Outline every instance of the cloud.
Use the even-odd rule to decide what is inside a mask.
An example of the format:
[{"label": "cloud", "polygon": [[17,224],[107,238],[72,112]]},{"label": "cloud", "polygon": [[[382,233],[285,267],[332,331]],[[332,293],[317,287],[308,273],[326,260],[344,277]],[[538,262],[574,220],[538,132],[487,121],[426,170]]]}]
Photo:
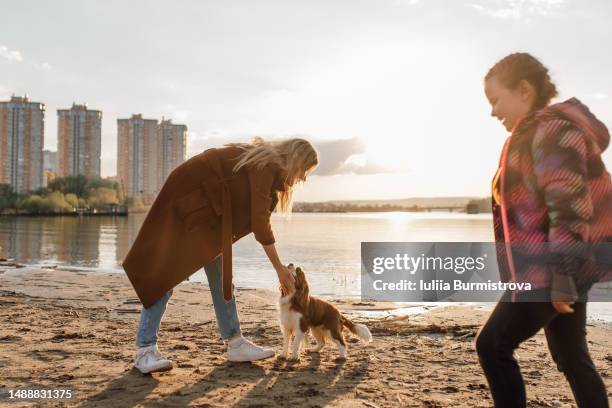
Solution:
[{"label": "cloud", "polygon": [[176,91],[178,88],[177,84],[175,82],[171,81],[163,81],[158,83],[158,87],[164,90],[172,91]]},{"label": "cloud", "polygon": [[22,62],[23,58],[21,54],[18,50],[11,50],[7,47],[3,45],[0,45],[0,57],[6,58],[7,59],[12,62],[13,61]]},{"label": "cloud", "polygon": [[43,62],[41,65],[41,68],[44,70],[49,71],[53,68],[52,67],[48,62]]},{"label": "cloud", "polygon": [[420,3],[420,0],[394,0],[393,3],[393,4],[397,6],[408,5],[412,6],[417,4]]},{"label": "cloud", "polygon": [[567,4],[567,0],[496,0],[494,1],[489,1],[472,4],[472,7],[482,13],[500,19],[518,19],[527,16],[535,15],[538,16],[546,16],[551,15],[565,7]]},{"label": "cloud", "polygon": [[4,100],[8,98],[10,96],[8,90],[4,85],[0,84],[0,100]]},{"label": "cloud", "polygon": [[337,170],[336,174],[355,174],[359,175],[388,173],[392,171],[392,170],[379,164],[373,163],[369,161],[366,154],[357,154],[349,157],[341,164]]},{"label": "cloud", "polygon": [[172,119],[174,123],[180,124],[184,124],[189,118],[191,114],[191,110],[174,110],[170,115],[169,117],[166,117],[166,119]]},{"label": "cloud", "polygon": [[362,141],[356,137],[349,139],[341,139],[314,143],[319,153],[320,163],[313,174],[321,176],[326,176],[338,174],[376,174],[393,172],[392,170],[384,166],[369,161],[365,152],[365,147]]},{"label": "cloud", "polygon": [[190,157],[200,153],[205,150],[212,147],[220,147],[231,142],[245,142],[249,140],[249,138],[239,138],[228,136],[228,132],[222,129],[213,129],[211,130],[207,130],[202,133],[188,130],[187,141],[187,156]]},{"label": "cloud", "polygon": [[591,99],[600,100],[604,100],[609,98],[609,95],[605,93],[601,92],[598,92],[594,93],[589,95],[589,96]]},{"label": "cloud", "polygon": [[[325,176],[344,174],[355,174],[360,175],[390,173],[394,171],[392,168],[372,162],[367,156],[365,146],[361,140],[357,138],[339,139],[327,141],[312,142],[319,155],[320,163],[312,175]],[[188,132],[188,158],[210,147],[219,147],[232,142],[249,142],[253,136],[238,136],[226,130],[218,129],[206,131],[202,134],[192,131]],[[264,140],[278,140],[279,138],[263,136]]]}]

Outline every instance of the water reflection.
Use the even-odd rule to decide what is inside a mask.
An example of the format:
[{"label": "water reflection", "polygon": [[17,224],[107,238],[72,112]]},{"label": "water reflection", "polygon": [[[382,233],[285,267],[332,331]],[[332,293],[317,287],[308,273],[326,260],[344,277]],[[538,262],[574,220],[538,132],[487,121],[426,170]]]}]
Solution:
[{"label": "water reflection", "polygon": [[[294,214],[291,219],[273,216],[273,225],[279,253],[283,261],[302,265],[307,272],[312,292],[319,295],[360,296],[360,250],[362,241],[456,241],[489,242],[493,240],[490,216],[440,213],[404,213],[400,214],[368,213],[343,214]],[[0,257],[11,258],[21,263],[36,266],[56,265],[64,269],[123,273],[121,262],[135,238],[144,219],[144,214],[134,214],[127,217],[16,217],[0,216]],[[276,274],[270,265],[261,246],[250,235],[236,243],[234,250],[234,280],[237,286],[276,289],[278,285]],[[612,313],[607,303],[590,303],[590,314],[612,322]],[[194,281],[207,281],[202,270],[190,278]]]},{"label": "water reflection", "polygon": [[[492,237],[491,221],[489,216],[470,216],[463,214],[361,214],[295,214],[289,219],[274,215],[273,223],[278,249],[283,261],[302,265],[309,275],[313,292],[318,294],[359,295],[361,241],[490,241]],[[12,258],[21,263],[38,266],[55,265],[64,269],[93,271],[122,272],[121,262],[135,238],[144,219],[144,214],[134,214],[127,217],[0,217],[0,256]],[[277,289],[276,274],[270,265],[261,246],[250,235],[236,243],[234,250],[235,281],[238,286],[259,287]],[[202,271],[195,273],[192,279],[206,281]]]},{"label": "water reflection", "polygon": [[0,252],[3,257],[13,258],[17,259],[18,253],[20,262],[30,262],[34,259],[40,259],[42,252],[42,239],[44,227],[43,223],[39,221],[35,222],[28,222],[26,218],[12,217],[0,217]]}]

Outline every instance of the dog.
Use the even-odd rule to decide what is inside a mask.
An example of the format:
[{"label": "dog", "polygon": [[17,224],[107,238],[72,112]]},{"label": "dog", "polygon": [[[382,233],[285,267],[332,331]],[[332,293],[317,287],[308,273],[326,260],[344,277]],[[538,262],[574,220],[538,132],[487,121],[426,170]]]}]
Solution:
[{"label": "dog", "polygon": [[366,344],[372,341],[372,336],[368,328],[362,324],[355,324],[340,313],[337,308],[327,301],[309,295],[309,288],[304,271],[299,267],[295,268],[293,264],[289,264],[288,268],[295,278],[295,291],[288,294],[281,293],[279,304],[280,324],[283,337],[283,347],[281,358],[297,361],[300,357],[300,350],[303,342],[308,347],[308,332],[311,331],[316,341],[316,346],[307,348],[307,352],[319,352],[324,346],[327,338],[331,340],[338,346],[340,360],[347,358],[347,345],[342,334],[344,326]]}]

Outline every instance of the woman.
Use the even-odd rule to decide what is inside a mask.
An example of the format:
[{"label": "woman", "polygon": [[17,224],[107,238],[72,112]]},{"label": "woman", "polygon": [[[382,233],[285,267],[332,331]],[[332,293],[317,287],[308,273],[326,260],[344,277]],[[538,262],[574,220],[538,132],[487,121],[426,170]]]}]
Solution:
[{"label": "woman", "polygon": [[504,146],[498,171],[493,182],[493,210],[495,237],[503,250],[497,255],[503,281],[531,282],[534,292],[506,292],[477,336],[476,345],[479,360],[487,379],[496,407],[526,407],[525,388],[513,350],[543,328],[552,357],[567,379],[579,407],[608,407],[608,401],[605,386],[589,355],[586,339],[586,294],[594,281],[609,277],[609,271],[587,268],[587,263],[568,253],[567,248],[585,248],[589,244],[612,241],[612,188],[609,175],[600,157],[609,143],[609,134],[605,126],[576,98],[550,106],[550,100],[558,94],[545,66],[528,53],[515,53],[503,58],[490,69],[484,80],[485,94],[492,107],[491,115],[501,121],[506,130],[511,133]]},{"label": "woman", "polygon": [[292,204],[292,187],[297,183],[306,180],[306,176],[318,165],[318,153],[308,141],[296,138],[272,143],[257,137],[251,144],[229,144],[222,148],[209,149],[183,163],[170,174],[148,213],[135,241],[123,262],[123,266],[143,305],[136,343],[138,347],[134,365],[143,373],[170,370],[173,363],[161,356],[156,345],[160,322],[174,287],[203,266],[206,272],[221,337],[227,342],[229,361],[251,361],[274,356],[274,350],[259,347],[242,337],[233,291],[232,278],[232,244],[251,232],[263,247],[278,276],[283,293],[293,291],[293,276],[280,260],[274,245],[275,240],[270,221],[270,214],[279,203],[281,212],[290,212]]}]

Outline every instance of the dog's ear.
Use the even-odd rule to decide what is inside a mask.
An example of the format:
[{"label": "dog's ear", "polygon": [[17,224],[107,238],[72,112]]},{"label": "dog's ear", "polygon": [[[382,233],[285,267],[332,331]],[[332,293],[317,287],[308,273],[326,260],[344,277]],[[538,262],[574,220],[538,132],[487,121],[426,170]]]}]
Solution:
[{"label": "dog's ear", "polygon": [[294,301],[299,310],[304,311],[307,307],[309,295],[309,287],[304,273],[301,267],[297,267],[295,270],[296,279],[295,280],[295,287],[296,291],[294,297]]},{"label": "dog's ear", "polygon": [[305,280],[305,276],[301,268],[299,267],[295,269],[295,281],[296,287],[300,287],[300,289],[303,285]]},{"label": "dog's ear", "polygon": [[309,294],[309,286],[304,272],[301,267],[297,267],[296,270],[296,279],[295,281],[296,285],[296,289],[307,298]]}]

